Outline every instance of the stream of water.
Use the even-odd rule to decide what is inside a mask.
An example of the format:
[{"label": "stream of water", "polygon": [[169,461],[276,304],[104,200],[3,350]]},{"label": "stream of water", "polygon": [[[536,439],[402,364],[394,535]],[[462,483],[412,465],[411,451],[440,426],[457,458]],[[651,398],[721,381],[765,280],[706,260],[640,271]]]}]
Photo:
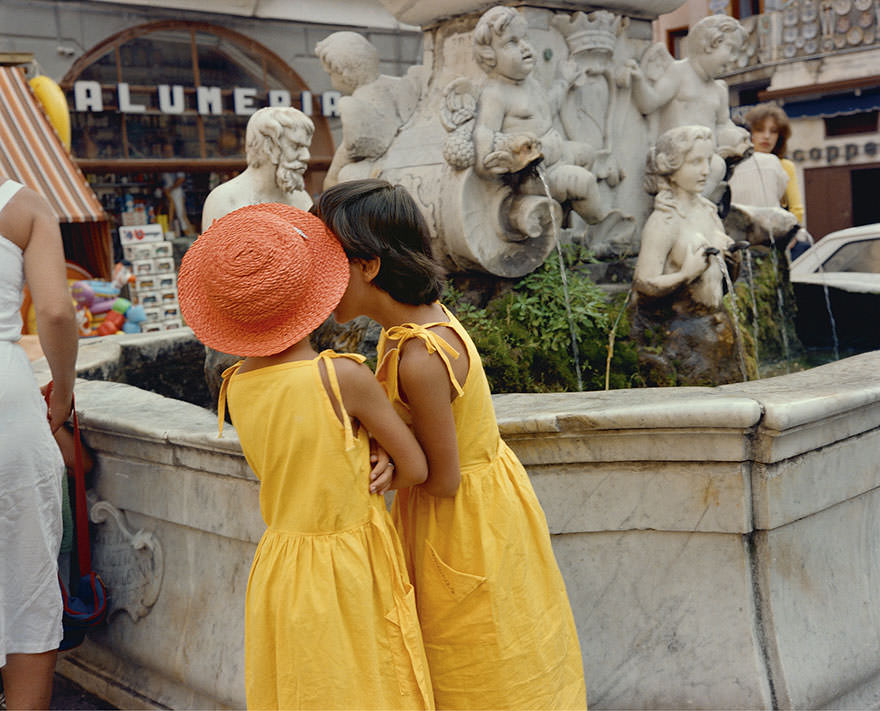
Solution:
[{"label": "stream of water", "polygon": [[575,326],[571,308],[571,304],[568,286],[567,273],[565,267],[560,240],[560,227],[557,223],[555,213],[552,207],[553,200],[542,167],[538,165],[537,174],[543,186],[545,194],[551,203],[549,208],[555,245],[557,254],[566,309],[570,330],[572,351],[577,379],[578,391],[583,391],[583,383],[579,359],[579,352]]},{"label": "stream of water", "polygon": [[[832,337],[834,360],[839,360],[840,356],[839,351],[839,342],[836,323],[831,307],[829,291],[827,283],[823,283],[823,289],[825,305],[829,320]],[[804,230],[811,248],[816,243],[811,235]],[[823,264],[819,263],[818,269],[824,275],[825,273]]]},{"label": "stream of water", "polygon": [[786,365],[786,373],[790,373],[790,362],[791,358],[786,319],[784,308],[784,301],[782,287],[780,283],[779,265],[775,239],[773,234],[772,229],[768,229],[768,234],[771,245],[771,258],[773,266],[775,279],[775,287],[777,299],[777,307],[780,319],[780,328],[782,337],[784,357]]},{"label": "stream of water", "polygon": [[751,253],[749,249],[744,249],[745,256],[747,281],[750,293],[753,318],[753,322],[755,358],[756,364],[760,365],[759,350],[759,318],[754,283],[753,265]]},{"label": "stream of water", "polygon": [[732,312],[731,317],[733,324],[734,332],[739,364],[743,381],[744,382],[748,381],[748,376],[745,362],[744,347],[739,326],[738,310],[736,304],[736,298],[732,282],[723,256],[717,252],[712,255],[718,263],[725,281],[730,298],[731,310]]}]

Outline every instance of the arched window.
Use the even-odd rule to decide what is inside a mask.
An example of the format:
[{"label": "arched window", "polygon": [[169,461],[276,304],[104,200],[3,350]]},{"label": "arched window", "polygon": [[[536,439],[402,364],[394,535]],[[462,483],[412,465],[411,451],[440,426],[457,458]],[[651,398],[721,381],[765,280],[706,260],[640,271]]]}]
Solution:
[{"label": "arched window", "polygon": [[222,27],[191,21],[161,21],[130,28],[109,38],[81,57],[62,80],[72,112],[72,153],[86,170],[107,170],[111,164],[128,163],[134,167],[144,162],[184,160],[191,171],[244,167],[244,134],[249,115],[245,113],[269,104],[270,100],[281,104],[289,94],[291,104],[310,113],[316,127],[311,150],[314,159],[310,167],[323,173],[333,153],[333,142],[326,119],[309,106],[310,91],[298,74],[273,52],[244,35]]}]

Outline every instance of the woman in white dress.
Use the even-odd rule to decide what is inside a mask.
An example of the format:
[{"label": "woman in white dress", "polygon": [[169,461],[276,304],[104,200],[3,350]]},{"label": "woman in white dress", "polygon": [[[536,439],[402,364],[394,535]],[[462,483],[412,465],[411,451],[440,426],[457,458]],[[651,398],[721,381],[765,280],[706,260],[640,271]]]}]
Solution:
[{"label": "woman in white dress", "polygon": [[[0,175],[0,664],[8,709],[49,709],[57,648],[62,637],[62,604],[57,576],[57,560],[61,535],[61,493],[64,468],[61,453],[52,435],[68,417],[71,407],[78,339],[72,302],[68,289],[62,243],[57,219],[47,202],[34,191]],[[19,344],[22,324],[20,310],[25,279],[29,287],[35,308],[40,343],[48,362],[54,382],[48,412],[24,351]]]}]

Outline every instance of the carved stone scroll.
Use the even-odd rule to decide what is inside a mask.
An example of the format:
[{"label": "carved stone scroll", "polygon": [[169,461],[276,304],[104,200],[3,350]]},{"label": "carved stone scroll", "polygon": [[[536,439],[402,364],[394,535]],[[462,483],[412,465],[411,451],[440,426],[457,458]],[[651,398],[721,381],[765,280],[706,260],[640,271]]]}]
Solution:
[{"label": "carved stone scroll", "polygon": [[90,518],[93,523],[106,525],[96,526],[93,550],[93,567],[101,576],[109,590],[109,615],[119,610],[125,610],[134,622],[147,615],[159,596],[164,574],[164,555],[158,539],[150,532],[139,530],[133,533],[128,526],[124,513],[106,501],[99,501],[90,507]]}]

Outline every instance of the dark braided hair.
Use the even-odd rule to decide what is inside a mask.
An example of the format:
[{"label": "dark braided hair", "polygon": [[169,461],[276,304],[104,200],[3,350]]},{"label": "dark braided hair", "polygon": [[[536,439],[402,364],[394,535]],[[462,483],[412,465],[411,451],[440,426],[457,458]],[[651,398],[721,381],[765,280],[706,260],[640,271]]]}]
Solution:
[{"label": "dark braided hair", "polygon": [[432,255],[430,236],[424,217],[410,194],[401,186],[377,179],[364,179],[339,183],[323,192],[312,210],[338,237],[350,261],[380,258],[380,270],[372,282],[397,301],[413,305],[429,304],[437,300],[443,287],[445,272]]}]

